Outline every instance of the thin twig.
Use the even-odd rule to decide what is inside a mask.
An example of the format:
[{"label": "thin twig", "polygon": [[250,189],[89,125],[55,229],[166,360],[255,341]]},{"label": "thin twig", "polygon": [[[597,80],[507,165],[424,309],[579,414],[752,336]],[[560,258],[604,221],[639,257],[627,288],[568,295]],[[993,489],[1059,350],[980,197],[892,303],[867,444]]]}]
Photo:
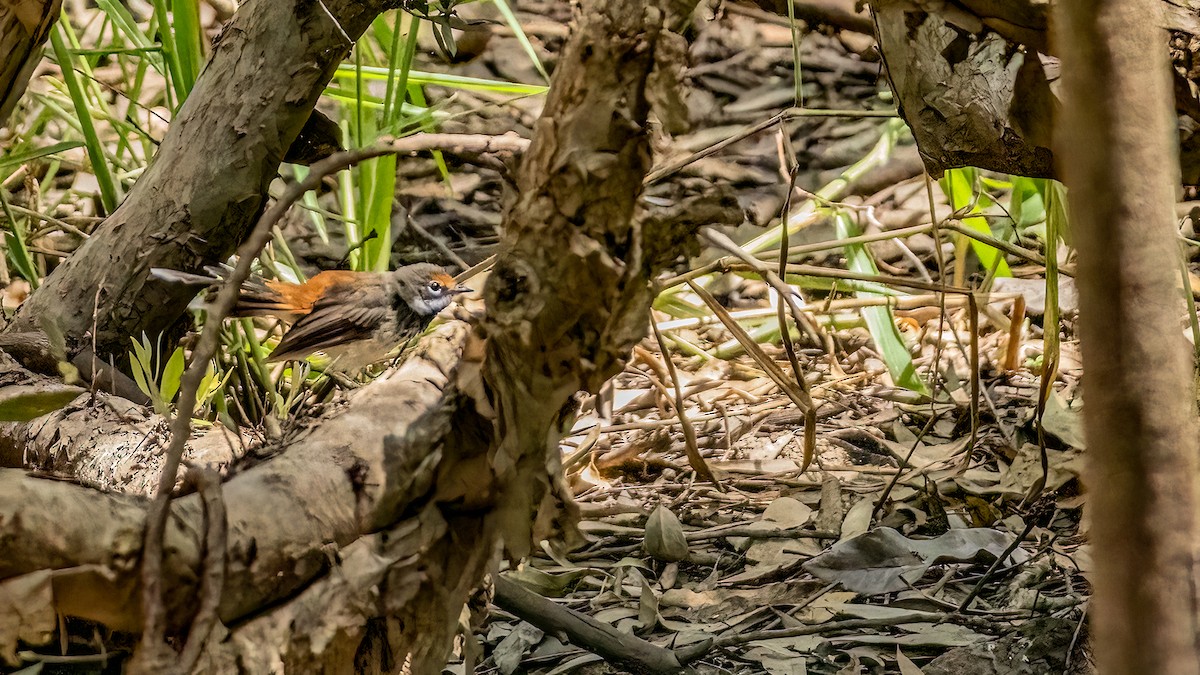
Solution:
[{"label": "thin twig", "polygon": [[978,595],[986,584],[1027,536],[1029,535],[1036,523],[1035,519],[1029,517],[1021,534],[1016,537],[981,577],[959,606],[958,612],[965,612],[971,603]]},{"label": "thin twig", "polygon": [[[974,292],[972,289],[927,282],[890,275],[861,273],[812,265],[788,264],[785,271],[789,275],[871,282],[933,292],[964,295]],[[728,256],[675,277],[665,280],[660,286],[664,289],[683,284],[696,278],[719,272],[742,271],[752,271],[758,273],[764,263],[760,261],[758,265],[749,264],[734,256]]]},{"label": "thin twig", "polygon": [[659,347],[662,359],[666,366],[674,391],[672,403],[681,426],[685,440],[686,455],[691,466],[701,478],[710,482],[721,492],[726,492],[725,488],[715,477],[699,450],[694,427],[686,414],[681,384],[674,364],[670,357],[670,353],[663,337],[655,322],[651,321],[651,326]]},{"label": "thin twig", "polygon": [[694,661],[714,649],[722,649],[746,644],[757,641],[822,634],[848,630],[859,630],[865,628],[887,628],[908,623],[939,623],[944,621],[961,620],[966,618],[943,613],[927,612],[913,612],[892,617],[865,619],[850,619],[782,629],[743,632],[721,637],[676,650],[675,655],[680,662],[686,664]]},{"label": "thin twig", "polygon": [[200,658],[206,640],[218,620],[218,612],[226,574],[227,526],[226,509],[222,495],[220,477],[217,472],[208,467],[197,467],[190,469],[204,505],[205,543],[198,607],[180,658],[181,671],[186,673],[191,672]]},{"label": "thin twig", "polygon": [[[927,172],[925,175],[926,191],[932,227],[933,227],[934,251],[938,269],[938,280],[943,293],[941,303],[939,307],[939,331],[945,326],[947,317],[944,296],[946,285],[946,273],[945,262],[941,245],[941,234],[940,223],[936,211],[931,178]],[[942,385],[940,366],[942,351],[942,339],[934,342],[934,358],[933,362],[930,403],[932,411],[935,404],[937,391]]]},{"label": "thin twig", "polygon": [[[813,321],[801,322],[800,317],[809,320],[808,315],[802,313],[792,297],[793,289],[782,281],[786,274],[787,256],[780,255],[776,277],[788,292],[781,295],[776,305],[778,322],[783,346],[794,376],[802,390],[811,398],[811,392],[791,338],[785,311],[785,303],[791,311],[798,328],[815,333],[820,331]],[[790,220],[791,200],[794,193],[800,165],[793,161],[789,174],[789,185],[781,211],[780,226],[780,251],[787,251],[789,235],[788,224]],[[805,413],[805,438],[803,464],[805,469],[812,461],[815,454],[815,434],[816,418],[815,409],[811,408]],[[831,361],[836,359],[832,349],[829,354]],[[784,148],[788,147],[785,134]],[[818,342],[822,342],[818,335]]]},{"label": "thin twig", "polygon": [[968,314],[971,333],[970,338],[970,360],[971,380],[970,384],[971,396],[970,406],[971,424],[969,446],[966,451],[962,467],[963,472],[968,468],[972,454],[977,446],[980,426],[980,392],[981,384],[979,338],[979,309],[975,294],[967,295],[969,305]]},{"label": "thin twig", "polygon": [[870,117],[893,118],[897,116],[896,111],[844,110],[789,108],[779,112],[767,119],[748,127],[744,128],[709,146],[651,171],[645,178],[644,185],[652,185],[697,161],[713,154],[739,141],[767,130],[783,122],[802,117],[850,117],[855,118]]},{"label": "thin twig", "polygon": [[815,453],[816,408],[805,379],[801,378],[802,388],[790,381],[778,366],[745,331],[742,327],[730,318],[727,310],[704,288],[688,280],[689,285],[721,320],[726,327],[746,350],[805,416],[805,444],[804,451],[805,459],[801,471],[807,470]]},{"label": "thin twig", "polygon": [[894,487],[898,482],[906,465],[910,466],[911,459],[924,437],[933,427],[937,420],[941,417],[941,413],[935,413],[930,418],[916,437],[897,470],[883,491],[873,507],[870,520],[874,522],[878,517],[879,513]]},{"label": "thin twig", "polygon": [[464,270],[472,267],[467,263],[442,241],[424,228],[411,217],[406,219],[408,227],[414,232],[430,243],[442,253],[449,260]]},{"label": "thin twig", "polygon": [[846,246],[884,241],[901,239],[929,232],[932,226],[928,224],[923,224],[903,228],[845,238],[794,246],[787,248],[787,256],[789,260],[811,254],[840,249]]}]

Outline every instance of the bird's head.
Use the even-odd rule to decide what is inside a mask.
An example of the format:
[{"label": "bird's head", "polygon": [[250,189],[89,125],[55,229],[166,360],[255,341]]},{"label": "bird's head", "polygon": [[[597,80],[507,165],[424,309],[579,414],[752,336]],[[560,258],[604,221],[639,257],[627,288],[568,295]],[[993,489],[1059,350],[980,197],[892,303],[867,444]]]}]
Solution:
[{"label": "bird's head", "polygon": [[458,283],[439,266],[425,263],[419,263],[400,268],[395,273],[405,300],[415,313],[422,316],[432,316],[446,308],[453,300],[455,296],[473,290]]}]

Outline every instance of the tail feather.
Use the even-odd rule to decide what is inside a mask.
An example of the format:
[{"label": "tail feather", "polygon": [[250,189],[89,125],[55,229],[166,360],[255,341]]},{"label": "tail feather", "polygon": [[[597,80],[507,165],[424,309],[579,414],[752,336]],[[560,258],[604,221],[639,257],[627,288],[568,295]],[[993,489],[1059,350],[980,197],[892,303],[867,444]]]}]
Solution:
[{"label": "tail feather", "polygon": [[[279,316],[286,319],[290,309],[278,291],[274,290],[262,279],[253,275],[243,283],[240,289],[238,301],[230,313],[230,317]],[[157,279],[194,288],[214,290],[227,276],[232,269],[225,265],[220,266],[207,266],[203,269],[208,275],[197,274],[164,268],[151,268],[151,276]],[[191,306],[203,308],[205,304],[196,299]]]},{"label": "tail feather", "polygon": [[184,272],[177,270],[155,267],[150,270],[151,277],[171,283],[179,284],[187,286],[207,287],[219,282],[221,280],[219,276],[209,276]]}]

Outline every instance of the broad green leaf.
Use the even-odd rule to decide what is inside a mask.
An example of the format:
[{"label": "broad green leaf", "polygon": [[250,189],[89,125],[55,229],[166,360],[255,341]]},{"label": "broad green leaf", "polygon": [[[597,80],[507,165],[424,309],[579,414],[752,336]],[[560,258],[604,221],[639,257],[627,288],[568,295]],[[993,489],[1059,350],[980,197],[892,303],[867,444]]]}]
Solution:
[{"label": "broad green leaf", "polygon": [[0,388],[0,422],[26,422],[64,407],[87,390],[79,387],[55,383],[44,383],[33,385],[13,385]]},{"label": "broad green leaf", "polygon": [[[951,208],[957,211],[970,205],[969,213],[982,213],[991,203],[990,197],[977,191],[975,178],[977,173],[974,169],[950,169],[939,183],[949,200]],[[970,245],[986,271],[995,270],[996,277],[1011,277],[1012,273],[1001,252],[985,243],[970,239]],[[964,226],[988,236],[995,236],[984,217],[965,217],[961,219]]]},{"label": "broad green leaf", "polygon": [[[910,354],[897,328],[891,307],[865,307],[860,310],[877,349],[887,366],[895,384],[919,393],[927,393],[928,389],[917,373]],[[874,261],[864,244],[844,246],[849,269],[864,274],[879,274]],[[840,210],[833,219],[839,240],[861,235],[861,230],[850,214]],[[879,297],[874,293],[858,292],[857,297]]]},{"label": "broad green leaf", "polygon": [[181,378],[185,368],[185,361],[183,349],[177,347],[165,365],[161,379],[161,394],[164,401],[169,402],[173,401],[179,389]]}]

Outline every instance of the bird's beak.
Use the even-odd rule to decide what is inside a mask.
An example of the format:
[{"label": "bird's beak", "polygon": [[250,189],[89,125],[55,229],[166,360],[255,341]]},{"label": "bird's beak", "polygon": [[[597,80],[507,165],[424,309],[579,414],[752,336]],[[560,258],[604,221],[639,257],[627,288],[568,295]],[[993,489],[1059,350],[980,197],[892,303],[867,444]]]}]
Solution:
[{"label": "bird's beak", "polygon": [[462,294],[469,293],[473,292],[473,289],[460,284],[453,289],[453,294]]}]

